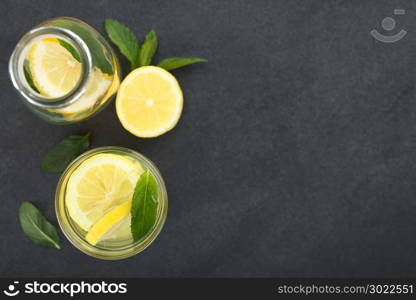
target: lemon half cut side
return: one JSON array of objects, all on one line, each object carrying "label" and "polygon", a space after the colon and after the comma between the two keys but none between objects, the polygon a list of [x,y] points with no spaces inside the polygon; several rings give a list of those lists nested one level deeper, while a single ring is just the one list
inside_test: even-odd
[{"label": "lemon half cut side", "polygon": [[181,115],[183,106],[183,95],[180,87],[177,81],[173,75],[160,67],[152,66],[145,66],[132,71],[122,82],[119,89],[116,100],[116,109],[118,117],[123,127],[131,133],[139,137],[149,138],[158,136],[172,129],[177,123]]}]

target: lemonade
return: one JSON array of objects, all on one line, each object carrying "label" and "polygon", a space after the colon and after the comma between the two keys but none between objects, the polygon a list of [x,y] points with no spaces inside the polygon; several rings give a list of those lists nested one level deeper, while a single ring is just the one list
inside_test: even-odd
[{"label": "lemonade", "polygon": [[[167,206],[167,198],[165,186],[158,170],[147,158],[129,149],[118,147],[103,147],[86,152],[74,161],[63,174],[58,185],[56,195],[56,211],[59,223],[67,238],[80,250],[94,257],[105,259],[119,259],[133,255],[145,249],[156,237],[160,231],[166,218]],[[156,219],[151,229],[143,238],[134,243],[131,231],[131,215],[132,199],[136,184],[143,173],[148,171],[155,178],[157,185],[157,207]]]},{"label": "lemonade", "polygon": [[119,85],[119,66],[118,61],[112,49],[102,36],[91,27],[79,20],[72,18],[57,18],[45,22],[37,26],[22,37],[11,57],[9,65],[9,71],[14,85],[24,101],[32,110],[43,118],[51,122],[61,124],[76,122],[80,121],[91,116],[105,106],[116,92]]}]

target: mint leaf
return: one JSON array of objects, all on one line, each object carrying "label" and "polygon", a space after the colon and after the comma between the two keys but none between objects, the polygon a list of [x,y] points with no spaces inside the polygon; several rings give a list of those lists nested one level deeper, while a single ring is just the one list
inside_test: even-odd
[{"label": "mint leaf", "polygon": [[140,48],[139,54],[139,58],[140,66],[146,66],[151,64],[152,60],[153,57],[156,52],[158,46],[158,42],[156,32],[152,29],[146,36],[144,41]]},{"label": "mint leaf", "polygon": [[79,63],[80,61],[80,57],[78,52],[74,48],[71,44],[63,40],[59,39],[58,40],[59,44],[65,48],[68,52],[70,52],[74,59],[76,59]]},{"label": "mint leaf", "polygon": [[140,177],[135,187],[135,190],[133,195],[131,213],[131,230],[134,242],[138,241],[146,235],[153,227],[156,219],[158,202],[157,197],[157,184],[155,179],[149,171],[145,171]]},{"label": "mint leaf", "polygon": [[64,171],[67,166],[79,155],[85,151],[89,146],[91,133],[89,132],[83,136],[70,136],[64,139],[50,149],[43,158],[41,166],[44,172],[51,173],[55,173]]},{"label": "mint leaf", "polygon": [[206,62],[206,60],[201,58],[195,57],[173,57],[169,58],[166,58],[159,62],[158,66],[164,69],[169,71],[172,70],[185,66],[196,63],[201,62]]},{"label": "mint leaf", "polygon": [[23,68],[25,78],[29,86],[36,92],[40,94],[40,92],[35,85],[32,78],[31,73],[28,66],[26,65],[24,65]]},{"label": "mint leaf", "polygon": [[105,28],[110,39],[118,48],[123,55],[130,61],[132,71],[139,66],[139,49],[138,42],[133,32],[127,27],[114,19],[105,19]]},{"label": "mint leaf", "polygon": [[19,218],[22,229],[24,232],[34,243],[45,246],[51,246],[60,249],[60,241],[58,233],[56,229],[42,214],[34,205],[29,202],[24,201],[19,208]]}]

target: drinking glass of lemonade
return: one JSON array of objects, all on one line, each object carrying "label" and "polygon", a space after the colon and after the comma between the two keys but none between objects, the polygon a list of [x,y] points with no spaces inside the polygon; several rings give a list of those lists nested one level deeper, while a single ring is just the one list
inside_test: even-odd
[{"label": "drinking glass of lemonade", "polygon": [[108,43],[97,31],[87,24],[75,18],[61,17],[46,21],[33,28],[20,39],[9,61],[9,73],[14,86],[25,103],[33,111],[47,121],[58,124],[78,122],[91,116],[105,106],[116,92],[119,86],[120,68],[116,55]]},{"label": "drinking glass of lemonade", "polygon": [[[63,173],[58,184],[55,200],[55,207],[59,225],[66,236],[73,245],[85,253],[96,258],[111,260],[122,259],[139,253],[152,243],[160,232],[165,221],[167,213],[168,201],[165,185],[159,171],[151,161],[142,155],[130,149],[119,147],[101,147],[84,153],[72,162]],[[135,241],[131,232],[131,215],[132,199],[136,185],[141,175],[148,171],[155,178],[156,191],[154,199],[156,205],[154,220],[149,230],[140,240]],[[147,211],[143,210],[139,217],[144,219],[148,218]]]}]

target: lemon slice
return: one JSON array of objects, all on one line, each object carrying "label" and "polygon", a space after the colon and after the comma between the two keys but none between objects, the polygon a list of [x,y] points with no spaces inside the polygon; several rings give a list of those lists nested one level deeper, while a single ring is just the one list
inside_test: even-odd
[{"label": "lemon slice", "polygon": [[131,213],[132,200],[123,203],[116,207],[106,214],[94,224],[87,234],[85,239],[91,244],[94,245],[109,231],[117,224],[127,216]]},{"label": "lemon slice", "polygon": [[72,174],[68,181],[67,185],[65,202],[70,216],[83,230],[87,231],[100,219],[119,205],[131,200],[136,183],[143,171],[141,164],[129,158],[114,154],[103,153],[95,155],[81,163]]},{"label": "lemon slice", "polygon": [[181,115],[183,104],[183,94],[177,81],[173,75],[161,68],[153,66],[145,66],[132,71],[124,80],[121,84],[117,95],[116,104],[117,115],[123,127],[131,133],[139,137],[156,137],[172,129],[177,123]]},{"label": "lemon slice", "polygon": [[75,103],[71,104],[67,107],[59,109],[54,110],[65,115],[80,113],[89,109],[93,109],[95,104],[99,104],[98,99],[104,95],[108,91],[112,81],[110,76],[104,73],[98,68],[94,67],[91,77],[90,81],[87,86],[85,94],[78,99]]},{"label": "lemon slice", "polygon": [[104,246],[108,246],[112,247],[116,245],[126,245],[130,243],[133,239],[131,228],[131,212],[128,212],[127,215],[114,225],[101,236],[98,241]]},{"label": "lemon slice", "polygon": [[33,44],[28,54],[29,66],[33,79],[35,85],[43,96],[53,98],[60,97],[70,92],[76,85],[81,77],[82,69],[81,63],[76,60],[68,50],[61,46],[58,40],[54,38],[43,38]]}]

